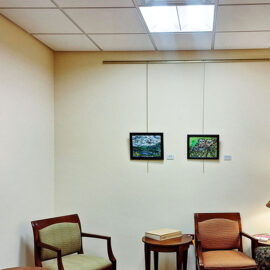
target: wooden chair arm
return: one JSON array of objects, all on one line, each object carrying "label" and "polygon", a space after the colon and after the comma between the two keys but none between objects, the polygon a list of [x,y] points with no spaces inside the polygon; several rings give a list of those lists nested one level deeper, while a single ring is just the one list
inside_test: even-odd
[{"label": "wooden chair arm", "polygon": [[107,240],[107,248],[108,256],[113,265],[115,265],[116,268],[116,260],[113,253],[111,245],[111,237],[102,235],[92,234],[82,232],[81,234],[83,238],[84,237],[95,238]]},{"label": "wooden chair arm", "polygon": [[255,249],[259,246],[258,241],[259,240],[254,237],[244,232],[241,232],[241,236],[243,236],[251,240],[251,244],[252,258],[255,259]]},{"label": "wooden chair arm", "polygon": [[201,242],[197,242],[196,249],[197,257],[198,269],[203,270],[204,268],[203,260],[202,251]]},{"label": "wooden chair arm", "polygon": [[196,255],[197,259],[196,261],[198,268],[196,269],[203,270],[204,268],[202,252],[202,249],[200,237],[199,233],[198,232],[195,236],[195,243]]},{"label": "wooden chair arm", "polygon": [[94,238],[103,239],[107,240],[111,238],[112,237],[107,236],[94,234],[86,233],[83,232],[81,233],[82,237],[87,237]]},{"label": "wooden chair arm", "polygon": [[36,243],[38,247],[48,249],[57,253],[57,259],[58,269],[60,270],[64,270],[63,264],[62,262],[62,258],[61,249],[58,248],[54,246],[41,242],[38,242]]},{"label": "wooden chair arm", "polygon": [[61,256],[61,249],[58,248],[54,246],[41,242],[37,242],[37,246],[39,246],[39,247],[51,250],[55,252]]},{"label": "wooden chair arm", "polygon": [[259,240],[254,237],[244,232],[241,232],[241,235],[248,238],[252,241],[259,242],[257,241]]}]

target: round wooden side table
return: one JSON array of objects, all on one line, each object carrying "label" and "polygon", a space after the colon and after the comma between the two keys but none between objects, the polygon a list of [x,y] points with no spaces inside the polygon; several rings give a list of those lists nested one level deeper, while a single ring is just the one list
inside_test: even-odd
[{"label": "round wooden side table", "polygon": [[267,242],[263,241],[258,241],[258,246],[270,246],[270,240],[266,241]]},{"label": "round wooden side table", "polygon": [[150,270],[151,252],[152,250],[154,253],[154,270],[158,270],[158,256],[159,252],[176,252],[176,260],[177,270],[181,270],[183,264],[183,270],[187,270],[187,265],[188,249],[192,242],[192,236],[188,235],[183,235],[182,237],[170,239],[169,240],[159,241],[145,237],[141,238],[144,243],[145,253],[145,270]]}]

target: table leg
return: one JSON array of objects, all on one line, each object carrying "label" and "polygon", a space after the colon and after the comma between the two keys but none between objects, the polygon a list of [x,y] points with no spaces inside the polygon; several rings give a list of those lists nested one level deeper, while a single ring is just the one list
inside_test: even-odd
[{"label": "table leg", "polygon": [[187,268],[187,262],[188,254],[188,250],[185,250],[183,253],[183,270],[186,270]]},{"label": "table leg", "polygon": [[158,263],[159,253],[158,252],[154,252],[154,270],[158,270]]},{"label": "table leg", "polygon": [[179,247],[176,253],[177,265],[177,270],[182,270],[182,264],[183,254],[183,250],[180,248]]},{"label": "table leg", "polygon": [[149,247],[146,243],[145,246],[145,270],[150,270],[150,265],[151,255]]}]

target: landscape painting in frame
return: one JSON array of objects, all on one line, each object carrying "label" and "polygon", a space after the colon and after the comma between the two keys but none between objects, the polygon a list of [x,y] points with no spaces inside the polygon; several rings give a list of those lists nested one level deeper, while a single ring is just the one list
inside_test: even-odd
[{"label": "landscape painting in frame", "polygon": [[188,135],[187,142],[187,158],[190,159],[219,159],[219,135]]},{"label": "landscape painting in frame", "polygon": [[130,133],[130,159],[135,160],[163,160],[164,158],[163,147],[163,133]]}]

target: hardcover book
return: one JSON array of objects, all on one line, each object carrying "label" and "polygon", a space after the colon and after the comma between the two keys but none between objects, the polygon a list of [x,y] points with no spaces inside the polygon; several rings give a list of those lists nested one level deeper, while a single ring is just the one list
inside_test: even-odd
[{"label": "hardcover book", "polygon": [[161,241],[170,239],[180,237],[182,236],[182,232],[178,230],[171,229],[165,228],[161,228],[163,229],[159,229],[146,232],[145,235],[147,237],[156,240]]}]

